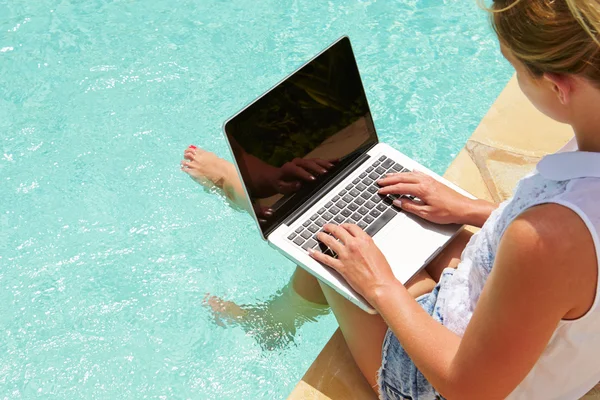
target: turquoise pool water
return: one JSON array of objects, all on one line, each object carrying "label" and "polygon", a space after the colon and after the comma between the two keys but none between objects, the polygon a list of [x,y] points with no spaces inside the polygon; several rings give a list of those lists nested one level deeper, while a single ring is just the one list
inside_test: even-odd
[{"label": "turquoise pool water", "polygon": [[201,301],[207,293],[245,304],[267,300],[286,284],[294,266],[262,243],[251,219],[227,206],[224,200],[193,183],[178,167],[183,149],[193,143],[230,159],[219,127],[228,116],[342,34],[351,36],[381,139],[442,173],[512,74],[499,52],[484,13],[478,10],[474,0],[319,1],[113,0],[0,0],[0,344],[0,398],[112,399],[125,398],[266,399],[285,398],[337,326],[331,314],[300,326],[292,343],[268,350],[242,328],[218,326]]}]

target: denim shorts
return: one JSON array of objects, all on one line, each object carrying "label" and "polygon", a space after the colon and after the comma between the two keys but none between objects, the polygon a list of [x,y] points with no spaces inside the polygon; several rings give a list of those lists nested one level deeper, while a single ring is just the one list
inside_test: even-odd
[{"label": "denim shorts", "polygon": [[[434,400],[443,398],[431,385],[417,368],[403,348],[392,331],[388,329],[382,346],[382,365],[379,371],[378,378],[380,400]],[[443,323],[438,297],[440,288],[439,283],[431,293],[420,296],[416,300],[436,321]],[[445,269],[440,282],[452,275],[453,269]]]}]

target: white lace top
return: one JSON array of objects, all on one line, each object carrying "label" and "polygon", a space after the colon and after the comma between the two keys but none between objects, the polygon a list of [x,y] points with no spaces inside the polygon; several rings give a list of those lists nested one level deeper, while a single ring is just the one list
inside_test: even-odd
[{"label": "white lace top", "polygon": [[[438,302],[445,326],[460,336],[464,334],[487,278],[491,272],[500,240],[508,225],[525,210],[533,206],[545,203],[557,203],[569,208],[578,214],[586,224],[592,234],[600,264],[600,153],[589,153],[577,151],[574,139],[561,152],[544,157],[534,172],[520,181],[512,199],[504,203],[493,213],[480,232],[474,235],[462,254],[461,262],[454,274],[441,282]],[[561,321],[541,357],[527,376],[508,398],[513,399],[562,399],[578,399],[600,381],[600,309],[598,305],[600,297],[597,292],[594,304],[586,315],[575,321]]]}]

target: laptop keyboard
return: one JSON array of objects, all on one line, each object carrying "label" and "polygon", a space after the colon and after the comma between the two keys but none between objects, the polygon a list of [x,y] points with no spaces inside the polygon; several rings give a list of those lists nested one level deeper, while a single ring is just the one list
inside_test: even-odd
[{"label": "laptop keyboard", "polygon": [[376,181],[389,173],[408,172],[409,170],[385,156],[381,157],[370,165],[356,178],[313,215],[287,236],[289,240],[306,251],[310,248],[317,249],[335,257],[335,253],[316,239],[316,234],[321,231],[323,226],[328,223],[338,225],[346,223],[356,224],[372,237],[380,230],[399,212],[391,203],[400,196],[381,196],[377,192],[380,188]]}]

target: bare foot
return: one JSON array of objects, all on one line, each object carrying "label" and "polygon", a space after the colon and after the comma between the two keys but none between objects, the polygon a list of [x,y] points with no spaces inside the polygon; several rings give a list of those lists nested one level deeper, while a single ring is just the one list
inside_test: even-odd
[{"label": "bare foot", "polygon": [[231,301],[226,301],[216,296],[210,296],[208,293],[203,300],[203,304],[207,306],[211,309],[214,318],[217,325],[225,327],[227,323],[241,322],[247,314],[247,311]]},{"label": "bare foot", "polygon": [[181,161],[181,167],[182,171],[186,172],[190,177],[203,186],[208,187],[216,186],[222,189],[224,184],[226,173],[231,165],[229,162],[218,157],[212,153],[191,145],[184,152],[184,160]]},{"label": "bare foot", "polygon": [[307,302],[299,297],[288,285],[264,302],[253,304],[238,305],[232,302],[207,294],[202,304],[208,308],[216,324],[222,327],[241,327],[246,333],[255,338],[258,344],[265,350],[271,351],[284,348],[294,342],[295,333],[299,327],[308,322],[315,322],[321,316],[329,313],[329,308],[315,305]]}]

